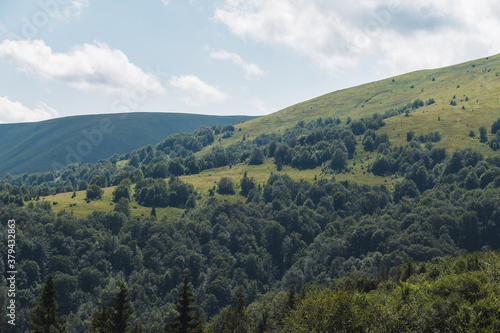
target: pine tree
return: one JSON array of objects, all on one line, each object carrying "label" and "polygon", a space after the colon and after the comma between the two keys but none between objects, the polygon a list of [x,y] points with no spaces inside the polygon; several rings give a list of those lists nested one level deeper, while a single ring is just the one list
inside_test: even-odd
[{"label": "pine tree", "polygon": [[57,303],[56,299],[58,296],[55,283],[52,275],[49,275],[45,284],[40,288],[39,292],[40,294],[36,301],[34,310],[32,312],[30,322],[30,331],[32,332],[39,333],[64,332],[65,328],[65,317],[58,317],[62,306]]},{"label": "pine tree", "polygon": [[176,308],[178,315],[175,319],[174,323],[165,324],[164,331],[166,333],[203,333],[203,322],[198,308],[192,305],[195,301],[189,285],[189,280],[187,275],[185,275],[183,288],[181,292],[177,293],[179,297],[176,301]]},{"label": "pine tree", "polygon": [[104,295],[101,301],[101,307],[100,311],[94,308],[91,318],[91,322],[90,324],[92,333],[103,333],[110,332],[111,328],[110,317],[111,319],[111,308],[106,304],[108,299]]},{"label": "pine tree", "polygon": [[128,321],[133,313],[130,296],[127,286],[122,282],[120,286],[120,290],[113,299],[113,313],[111,323],[112,321],[112,332],[121,333],[126,331],[128,325]]},{"label": "pine tree", "polygon": [[151,212],[151,214],[149,214],[153,217],[156,217],[156,210],[155,206],[153,206]]},{"label": "pine tree", "polygon": [[245,299],[243,295],[243,290],[240,286],[236,294],[235,299],[236,306],[228,311],[224,319],[224,327],[223,332],[232,333],[242,333],[247,332],[247,315],[245,307]]},{"label": "pine tree", "polygon": [[132,306],[130,302],[130,297],[128,289],[125,283],[121,283],[120,289],[113,298],[112,306],[107,305],[107,298],[104,296],[101,303],[101,311],[94,310],[91,319],[91,331],[97,333],[122,333],[126,332],[129,320],[133,313]]}]

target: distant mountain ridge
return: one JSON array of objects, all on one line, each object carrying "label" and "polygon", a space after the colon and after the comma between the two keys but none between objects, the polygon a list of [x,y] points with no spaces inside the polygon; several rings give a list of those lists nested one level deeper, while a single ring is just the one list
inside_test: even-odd
[{"label": "distant mountain ridge", "polygon": [[94,163],[101,159],[109,157],[114,154],[125,153],[149,144],[155,144],[172,134],[183,132],[191,132],[204,125],[208,126],[234,124],[239,121],[244,121],[256,118],[249,116],[220,116],[174,113],[137,113],[87,115],[67,117],[32,123],[0,124],[0,176],[9,173],[14,174],[51,171],[61,168],[71,163]]}]

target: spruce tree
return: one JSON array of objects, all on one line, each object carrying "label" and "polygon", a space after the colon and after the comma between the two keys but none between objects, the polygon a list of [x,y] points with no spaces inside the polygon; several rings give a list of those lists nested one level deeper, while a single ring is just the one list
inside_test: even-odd
[{"label": "spruce tree", "polygon": [[128,321],[131,317],[133,313],[132,305],[131,305],[129,292],[126,284],[121,282],[120,289],[113,298],[112,306],[107,305],[107,300],[106,296],[103,296],[100,312],[94,309],[91,320],[91,331],[97,333],[123,333],[127,331]]},{"label": "spruce tree", "polygon": [[240,286],[236,294],[235,299],[236,306],[228,311],[224,319],[224,326],[223,333],[242,333],[247,332],[247,325],[248,318],[245,307],[245,299],[243,294],[243,290]]},{"label": "spruce tree", "polygon": [[39,292],[40,294],[36,301],[34,310],[32,312],[30,320],[30,331],[32,332],[39,333],[64,332],[65,328],[65,318],[59,316],[61,306],[57,303],[56,299],[58,296],[55,283],[52,275],[49,275],[45,284],[40,288]]},{"label": "spruce tree", "polygon": [[122,282],[120,286],[120,290],[113,299],[113,312],[111,320],[112,332],[121,333],[126,331],[128,325],[128,321],[131,317],[133,313],[130,296],[127,286]]},{"label": "spruce tree", "polygon": [[178,314],[173,323],[166,324],[164,328],[164,333],[203,333],[203,322],[198,308],[192,305],[195,301],[194,297],[191,291],[191,287],[189,285],[189,280],[187,275],[185,275],[183,287],[182,291],[178,293],[179,298],[176,301],[176,309]]},{"label": "spruce tree", "polygon": [[100,312],[95,308],[90,319],[91,333],[105,333],[111,331],[111,321],[110,323],[111,315],[111,308],[106,304],[108,299],[104,295],[101,301],[101,305]]}]

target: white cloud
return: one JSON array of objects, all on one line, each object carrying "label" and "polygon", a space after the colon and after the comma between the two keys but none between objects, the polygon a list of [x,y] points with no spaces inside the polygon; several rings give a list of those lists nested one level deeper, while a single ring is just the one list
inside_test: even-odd
[{"label": "white cloud", "polygon": [[58,116],[58,112],[54,109],[48,106],[44,102],[39,102],[36,108],[32,109],[29,108],[16,101],[12,101],[7,97],[0,97],[0,123],[10,123],[29,122],[33,122],[45,120],[53,118]]},{"label": "white cloud", "polygon": [[219,51],[215,51],[211,52],[210,56],[215,59],[225,60],[229,60],[234,64],[240,67],[244,71],[247,78],[251,78],[265,75],[265,72],[257,65],[253,63],[249,63],[245,61],[237,54],[229,52],[225,50],[221,50]]},{"label": "white cloud", "polygon": [[61,10],[56,11],[52,14],[54,18],[61,20],[67,20],[71,18],[76,16],[80,16],[85,8],[89,7],[89,3],[88,0],[71,0],[67,6]]},{"label": "white cloud", "polygon": [[169,0],[161,0],[165,7],[166,6],[169,4]]},{"label": "white cloud", "polygon": [[42,78],[62,81],[77,89],[98,91],[110,93],[130,94],[134,89],[141,88],[159,93],[164,92],[160,82],[155,76],[146,73],[130,62],[127,56],[120,50],[112,49],[106,44],[97,42],[75,46],[69,53],[56,53],[41,40],[27,40],[23,41],[5,40],[0,44],[0,56],[8,56],[15,60],[21,70],[30,73],[34,73]]},{"label": "white cloud", "polygon": [[356,66],[365,59],[372,59],[377,56],[383,59],[379,64],[387,67],[391,70],[401,71],[425,67],[435,67],[485,55],[499,52],[500,44],[500,3],[487,0],[467,1],[445,0],[441,1],[421,0],[406,2],[399,0],[362,0],[354,2],[335,2],[324,0],[224,0],[222,4],[215,7],[214,18],[226,25],[231,32],[243,38],[274,45],[281,45],[309,58],[321,68],[332,69]]},{"label": "white cloud", "polygon": [[183,103],[194,106],[202,106],[211,103],[220,103],[225,101],[228,97],[225,93],[221,91],[216,87],[210,85],[204,82],[194,75],[183,75],[185,76],[172,77],[169,83],[172,86],[179,89],[184,92],[184,96],[181,99]]}]

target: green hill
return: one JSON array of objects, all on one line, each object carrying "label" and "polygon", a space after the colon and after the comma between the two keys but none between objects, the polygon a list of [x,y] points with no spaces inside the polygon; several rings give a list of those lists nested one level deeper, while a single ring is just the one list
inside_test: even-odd
[{"label": "green hill", "polygon": [[172,113],[129,113],[125,114],[92,115],[68,117],[33,123],[5,124],[0,124],[0,175],[7,173],[15,174],[48,171],[76,162],[87,163],[94,163],[101,159],[106,158],[114,154],[125,153],[149,144],[155,144],[162,139],[172,134],[182,132],[191,132],[203,125],[209,126],[230,124],[254,118],[245,116],[214,116]]},{"label": "green hill", "polygon": [[[148,331],[168,331],[180,316],[175,309],[182,281],[189,275],[183,290],[191,292],[198,324],[206,323],[204,332],[290,332],[373,331],[381,332],[422,331],[484,332],[499,331],[498,286],[491,282],[498,278],[498,251],[500,247],[500,122],[496,57],[437,70],[416,72],[332,93],[276,113],[233,126],[203,127],[193,132],[171,135],[158,143],[104,159],[94,164],[73,164],[54,172],[7,176],[0,179],[0,215],[10,223],[1,225],[5,251],[13,246],[7,239],[16,224],[16,245],[22,255],[16,286],[24,309],[34,308],[37,287],[53,275],[69,332],[82,332],[99,319],[98,312],[112,314],[98,301],[113,296],[122,280],[129,288],[135,316],[129,323]],[[28,331],[29,313],[21,311],[16,324],[19,331]],[[94,126],[81,134],[89,141],[101,139]],[[97,124],[105,142],[108,129],[119,120]],[[448,259],[479,251],[487,254]]]},{"label": "green hill", "polygon": [[[322,117],[339,117],[345,122],[349,117],[356,119],[378,113],[383,115],[387,112],[395,111],[418,99],[424,102],[434,98],[435,103],[415,110],[407,117],[403,114],[386,119],[386,125],[381,131],[388,134],[391,142],[402,145],[405,141],[407,131],[414,130],[417,135],[426,134],[434,130],[439,130],[443,138],[437,146],[453,150],[465,147],[473,147],[485,153],[489,151],[479,144],[479,139],[472,140],[468,136],[470,130],[478,131],[480,126],[488,126],[500,116],[500,102],[498,98],[500,90],[500,55],[494,56],[439,69],[418,71],[330,93],[289,107],[270,115],[249,121],[242,125],[242,132],[249,135],[250,140],[261,134],[268,134],[294,127],[300,121],[307,122]],[[227,146],[241,139],[241,135],[222,141]],[[449,104],[452,100],[456,101],[456,106]],[[206,147],[204,151],[208,151],[212,147]]]}]

